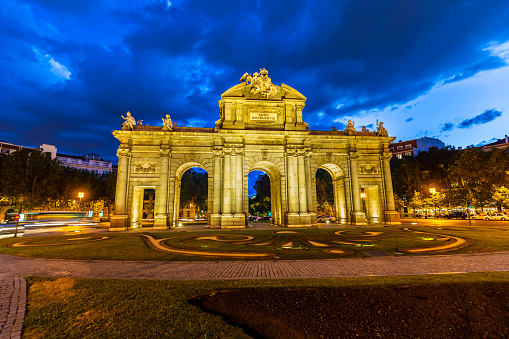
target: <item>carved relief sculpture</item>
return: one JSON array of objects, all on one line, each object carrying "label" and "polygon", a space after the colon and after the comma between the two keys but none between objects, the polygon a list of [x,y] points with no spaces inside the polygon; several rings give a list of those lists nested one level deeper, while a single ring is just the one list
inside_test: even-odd
[{"label": "carved relief sculpture", "polygon": [[376,164],[360,164],[359,166],[360,170],[360,174],[378,174],[378,168]]},{"label": "carved relief sculpture", "polygon": [[250,88],[250,94],[261,94],[262,97],[267,98],[276,94],[277,92],[277,87],[272,84],[270,77],[268,77],[268,71],[264,68],[260,69],[260,73],[256,72],[252,75],[251,75],[246,72],[240,79],[240,83],[245,81]]},{"label": "carved relief sculpture", "polygon": [[153,162],[135,162],[134,165],[135,173],[155,173],[157,170],[157,163]]}]

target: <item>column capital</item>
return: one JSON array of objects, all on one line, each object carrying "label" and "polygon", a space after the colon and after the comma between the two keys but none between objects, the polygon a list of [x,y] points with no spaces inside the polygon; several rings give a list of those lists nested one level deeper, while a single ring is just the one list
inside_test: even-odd
[{"label": "column capital", "polygon": [[130,157],[131,155],[131,150],[129,146],[125,145],[120,145],[117,151],[117,157]]},{"label": "column capital", "polygon": [[393,157],[392,153],[388,152],[384,152],[381,154],[381,158],[384,160],[389,160]]},{"label": "column capital", "polygon": [[222,157],[224,156],[224,152],[223,149],[213,149],[212,152],[215,157]]},{"label": "column capital", "polygon": [[350,151],[348,154],[349,159],[352,160],[358,159],[360,155],[359,152],[355,151]]},{"label": "column capital", "polygon": [[236,147],[227,147],[223,148],[224,155],[233,155],[231,156],[240,155],[244,155],[244,148]]},{"label": "column capital", "polygon": [[161,146],[160,150],[159,148],[159,153],[160,157],[170,157],[171,155],[171,149],[170,151],[169,147]]}]

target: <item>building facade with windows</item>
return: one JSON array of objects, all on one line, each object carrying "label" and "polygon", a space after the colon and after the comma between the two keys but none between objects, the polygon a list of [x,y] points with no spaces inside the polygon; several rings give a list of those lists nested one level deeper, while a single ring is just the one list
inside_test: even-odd
[{"label": "building facade with windows", "polygon": [[111,161],[106,161],[99,156],[92,153],[80,156],[57,153],[57,148],[53,145],[43,144],[38,148],[33,148],[0,141],[0,153],[9,154],[25,149],[47,153],[51,154],[52,159],[58,158],[63,166],[89,171],[98,174],[105,174],[114,171],[116,166],[113,166]]},{"label": "building facade with windows", "polygon": [[445,148],[445,143],[438,139],[426,137],[404,141],[399,140],[398,142],[392,143],[389,146],[389,151],[396,157],[400,159],[405,156],[416,156],[419,152],[423,151],[427,151],[430,147]]},{"label": "building facade with windows", "polygon": [[492,143],[487,144],[481,147],[482,150],[488,152],[486,151],[490,151],[492,148],[496,148],[500,150],[504,150],[509,149],[509,138],[506,134],[505,137],[496,141]]}]

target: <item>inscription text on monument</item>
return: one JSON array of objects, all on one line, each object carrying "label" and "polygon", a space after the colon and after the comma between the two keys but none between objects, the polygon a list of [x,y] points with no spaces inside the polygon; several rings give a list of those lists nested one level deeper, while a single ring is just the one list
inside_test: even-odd
[{"label": "inscription text on monument", "polygon": [[277,121],[277,109],[270,109],[264,108],[266,109],[250,109],[249,113],[250,115],[250,120],[253,121]]}]

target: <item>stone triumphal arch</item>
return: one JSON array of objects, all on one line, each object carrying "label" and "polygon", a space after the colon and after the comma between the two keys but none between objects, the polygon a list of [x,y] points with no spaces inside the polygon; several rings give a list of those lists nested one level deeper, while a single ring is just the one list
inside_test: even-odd
[{"label": "stone triumphal arch", "polygon": [[254,170],[262,170],[269,176],[271,183],[272,222],[276,225],[292,227],[317,225],[316,171],[320,168],[327,170],[333,179],[335,221],[342,224],[363,225],[373,223],[399,224],[399,215],[395,210],[390,170],[388,145],[394,138],[388,136],[383,124],[377,122],[377,131],[356,130],[353,122],[349,122],[345,130],[317,131],[309,130],[302,114],[306,99],[301,93],[285,84],[278,86],[273,84],[263,68],[259,74],[246,74],[241,78],[242,82],[223,93],[219,101],[220,117],[212,128],[177,127],[168,115],[163,119],[162,126],[141,126],[129,113],[121,129],[112,133],[121,142],[117,152],[119,158],[115,208],[115,213],[111,221],[111,230],[122,230],[141,225],[144,190],[149,189],[155,191],[154,216],[154,228],[165,229],[178,225],[181,177],[191,167],[200,167],[208,173],[208,226],[216,228],[242,228],[248,224],[248,174]]}]

